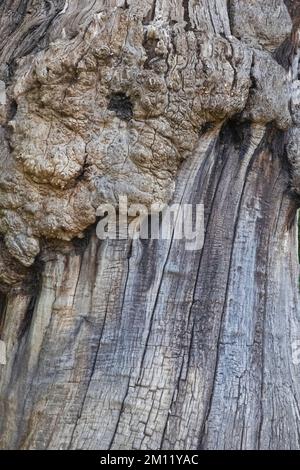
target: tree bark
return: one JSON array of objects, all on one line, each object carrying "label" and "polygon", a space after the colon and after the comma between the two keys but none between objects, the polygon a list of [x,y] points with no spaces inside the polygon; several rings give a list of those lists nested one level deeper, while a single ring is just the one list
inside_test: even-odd
[{"label": "tree bark", "polygon": [[[0,315],[0,338],[6,347],[6,364],[0,365],[0,449],[300,449],[300,368],[293,359],[293,346],[300,337],[297,240],[298,176],[298,134],[297,105],[298,69],[297,2],[265,1],[129,1],[102,1],[6,1],[1,3],[0,77],[8,90],[1,128],[1,166],[7,178],[11,158],[19,162],[18,126],[37,98],[31,81],[25,106],[22,100],[25,92],[10,92],[14,84],[23,80],[26,68],[37,58],[41,62],[54,43],[59,57],[61,41],[75,41],[102,12],[115,16],[117,25],[126,22],[128,38],[136,23],[141,28],[173,29],[173,52],[162,59],[169,65],[169,70],[154,69],[159,39],[146,34],[143,47],[147,56],[143,73],[169,76],[182,62],[184,100],[188,101],[188,80],[198,72],[193,60],[184,64],[182,50],[190,57],[197,52],[200,62],[216,66],[206,74],[211,101],[200,103],[195,119],[199,124],[194,146],[186,151],[182,142],[176,144],[182,157],[171,175],[176,184],[169,201],[176,203],[205,204],[205,236],[202,250],[187,251],[181,240],[98,240],[95,231],[95,217],[82,222],[77,232],[72,227],[66,241],[59,233],[50,238],[36,222],[33,230],[40,244],[39,254],[17,255],[7,234],[12,230],[4,215],[13,210],[5,200],[13,192],[0,181],[0,217],[2,240]],[[29,173],[25,179],[34,190],[54,192],[49,182]],[[227,92],[218,88],[229,67],[231,62],[232,88]],[[222,49],[207,60],[205,49],[216,40]],[[61,202],[66,187],[61,186],[55,193]],[[186,135],[189,140],[194,138],[195,121]],[[228,60],[222,42],[234,50]],[[133,31],[130,45],[138,43],[138,32]],[[131,124],[117,114],[113,122]],[[28,225],[39,216],[34,214],[23,222]],[[133,122],[137,119],[137,103],[133,109]],[[193,45],[198,39],[203,47],[197,50]],[[85,177],[83,172],[75,184],[81,184]],[[13,118],[17,123],[13,131],[9,123]],[[27,163],[22,162],[20,171],[24,173]],[[157,199],[168,198],[163,191]]]}]

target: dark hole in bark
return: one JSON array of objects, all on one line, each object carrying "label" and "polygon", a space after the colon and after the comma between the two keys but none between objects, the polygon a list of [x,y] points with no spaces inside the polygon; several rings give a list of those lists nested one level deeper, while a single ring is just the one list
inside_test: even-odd
[{"label": "dark hole in bark", "polygon": [[258,89],[257,82],[256,78],[251,74],[250,77],[251,81],[250,90],[256,90]]},{"label": "dark hole in bark", "polygon": [[124,93],[120,92],[121,93],[114,93],[112,94],[108,97],[109,101],[108,105],[108,109],[115,112],[118,118],[127,121],[131,120],[133,116],[133,105],[129,97]]},{"label": "dark hole in bark", "polygon": [[256,78],[254,73],[255,61],[255,56],[253,56],[251,65],[250,74],[250,79],[251,83],[250,88],[250,93],[254,92],[253,91],[258,89],[257,79]]},{"label": "dark hole in bark", "polygon": [[223,127],[220,134],[220,143],[226,147],[230,144],[233,144],[235,150],[239,153],[239,157],[242,158],[247,152],[251,143],[251,125],[248,121],[240,122],[240,116],[237,115],[226,122]]},{"label": "dark hole in bark", "polygon": [[191,23],[189,13],[189,0],[183,0],[182,3],[183,8],[184,12],[184,21],[186,22],[185,29],[187,31],[191,30],[193,29]]}]

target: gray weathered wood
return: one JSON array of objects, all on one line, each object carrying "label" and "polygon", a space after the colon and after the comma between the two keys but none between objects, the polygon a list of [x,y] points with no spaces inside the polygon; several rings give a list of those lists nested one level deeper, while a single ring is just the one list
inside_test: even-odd
[{"label": "gray weathered wood", "polygon": [[[298,29],[297,1],[287,2],[294,25],[282,0],[213,0],[185,1],[173,0],[55,1],[4,1],[0,4],[0,79],[8,90],[4,100],[0,98],[1,147],[0,206],[0,339],[6,346],[6,364],[0,365],[0,449],[299,449],[300,421],[300,366],[293,361],[293,343],[300,338],[296,212],[299,204]],[[187,251],[181,240],[98,240],[95,233],[95,208],[102,196],[110,202],[111,194],[105,187],[100,195],[93,186],[89,165],[120,192],[125,191],[132,200],[205,204],[205,237],[202,251]],[[77,168],[70,153],[70,173],[55,166],[52,175],[49,171],[53,141],[58,135],[33,134],[30,148],[27,132],[55,128],[58,121],[62,129],[73,127],[83,140],[85,160]],[[154,96],[145,85],[133,106],[132,121],[118,112],[115,117],[113,103],[106,110],[99,81],[106,66],[113,94],[120,87],[133,95],[135,71],[160,81]],[[65,82],[79,53],[90,59],[90,49],[97,46],[102,66],[95,82],[91,71],[92,91],[79,80]],[[132,171],[118,166],[128,128],[136,130],[144,160],[136,160]],[[109,152],[101,138],[108,126],[114,138],[121,136],[121,150]],[[118,67],[107,65],[102,45],[119,51]],[[154,145],[156,138],[162,139],[163,153]],[[48,213],[53,216],[52,226],[43,224]],[[74,155],[81,159],[81,140]],[[51,81],[51,73],[58,79],[57,89]],[[145,112],[146,97],[153,100]],[[76,191],[83,195],[77,206]],[[86,74],[87,60],[79,73]],[[30,212],[34,203],[41,206],[34,212]],[[117,45],[125,33],[125,45]],[[69,61],[69,68],[57,71]],[[145,60],[136,58],[145,52]]]}]

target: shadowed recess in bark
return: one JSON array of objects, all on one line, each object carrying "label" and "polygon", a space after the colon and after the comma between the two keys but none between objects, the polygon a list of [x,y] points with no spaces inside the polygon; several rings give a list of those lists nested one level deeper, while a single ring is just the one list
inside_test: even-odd
[{"label": "shadowed recess in bark", "polygon": [[29,328],[30,326],[34,311],[37,300],[38,294],[36,294],[32,296],[22,321],[20,325],[18,333],[18,338],[20,342],[21,339]]},{"label": "shadowed recess in bark", "polygon": [[186,23],[185,28],[186,31],[192,30],[192,27],[190,19],[189,10],[189,0],[183,0],[182,3],[183,8],[184,12],[184,19]]},{"label": "shadowed recess in bark", "polygon": [[0,340],[1,338],[1,337],[4,325],[6,308],[7,302],[7,296],[3,293],[0,292]]},{"label": "shadowed recess in bark", "polygon": [[83,254],[85,250],[88,246],[90,242],[91,238],[95,231],[96,227],[95,223],[94,225],[85,230],[84,235],[81,239],[77,237],[72,240],[72,243],[75,249],[75,253],[76,255]]},{"label": "shadowed recess in bark", "polygon": [[239,116],[236,117],[227,121],[222,128],[220,135],[220,142],[230,146],[231,142],[235,149],[239,150],[239,154],[241,159],[245,155],[250,148],[251,144],[251,138],[252,134],[250,122],[242,122],[239,120]]},{"label": "shadowed recess in bark", "polygon": [[108,109],[115,112],[116,116],[120,119],[126,121],[128,121],[132,119],[133,115],[133,105],[129,97],[125,94],[121,92],[120,93],[116,93],[112,94],[109,98]]}]

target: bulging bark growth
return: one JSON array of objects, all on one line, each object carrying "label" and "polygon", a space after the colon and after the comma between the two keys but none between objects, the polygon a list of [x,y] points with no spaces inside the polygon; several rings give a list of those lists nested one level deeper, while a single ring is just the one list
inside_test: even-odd
[{"label": "bulging bark growth", "polygon": [[[94,1],[82,0],[71,2],[33,2],[3,2],[0,30],[4,41],[0,50],[0,120],[1,124],[0,231],[1,340],[6,343],[7,363],[0,366],[0,444],[1,448],[192,449],[266,449],[299,448],[300,369],[292,362],[292,345],[299,335],[298,271],[295,215],[298,206],[299,180],[299,48],[297,2],[232,0],[168,1]],[[97,240],[94,229],[97,208],[103,201],[118,206],[118,195],[127,195],[129,202],[205,204],[205,239],[202,251],[186,251],[180,240]],[[14,8],[18,21],[11,21],[10,8]]]}]

